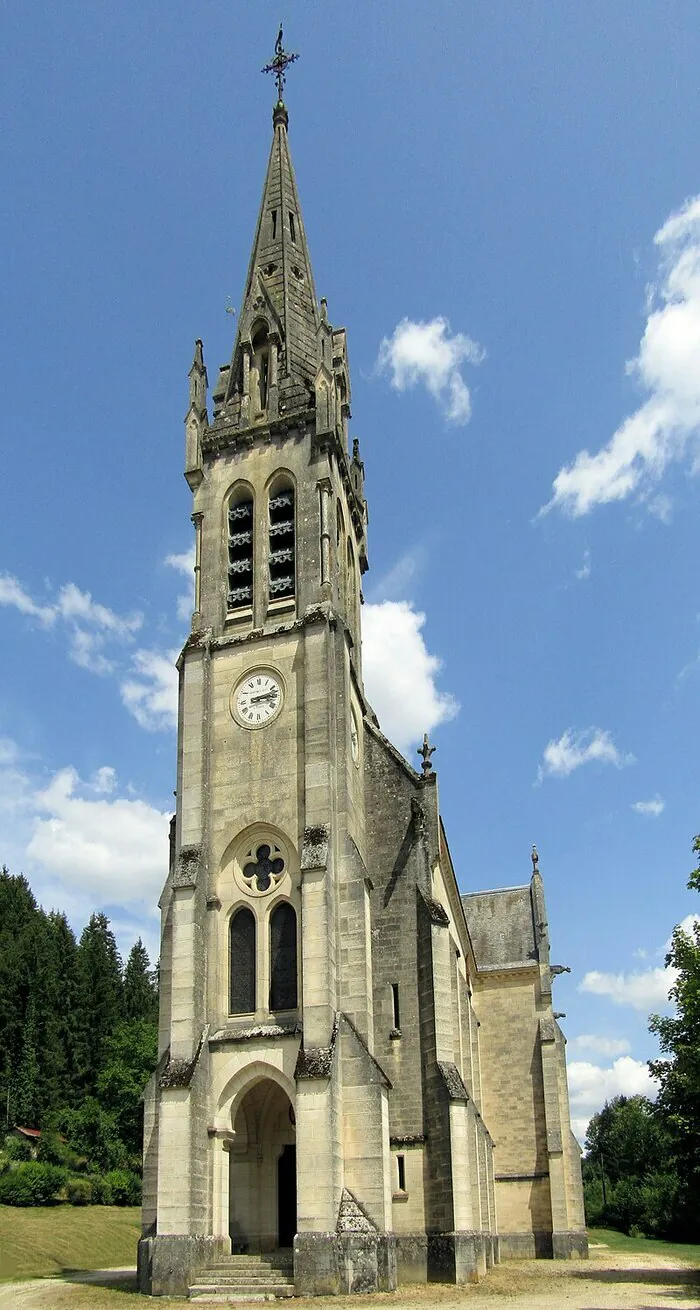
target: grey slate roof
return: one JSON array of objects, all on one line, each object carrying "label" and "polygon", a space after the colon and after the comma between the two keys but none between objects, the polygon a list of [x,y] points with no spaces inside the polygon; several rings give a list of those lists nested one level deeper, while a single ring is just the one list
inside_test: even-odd
[{"label": "grey slate roof", "polygon": [[479,969],[495,969],[537,963],[538,956],[530,884],[523,886],[466,894],[461,897],[477,963]]}]

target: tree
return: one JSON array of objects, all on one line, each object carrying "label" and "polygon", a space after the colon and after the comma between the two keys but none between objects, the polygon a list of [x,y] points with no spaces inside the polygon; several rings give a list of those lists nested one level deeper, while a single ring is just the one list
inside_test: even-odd
[{"label": "tree", "polygon": [[92,915],[81,936],[77,958],[77,1027],[76,1042],[79,1087],[84,1095],[93,1096],[104,1060],[105,1042],[113,1033],[123,1017],[123,994],[121,962],[114,937],[107,918],[102,912]]},{"label": "tree", "polygon": [[156,1065],[157,1057],[157,1026],[146,1019],[137,1019],[121,1025],[105,1044],[105,1061],[98,1080],[98,1095],[101,1105],[112,1114],[120,1138],[130,1153],[133,1163],[140,1165],[143,1136],[143,1095],[146,1084]]},{"label": "tree", "polygon": [[[697,921],[689,933],[676,926],[665,962],[678,972],[669,994],[676,1007],[675,1016],[651,1015],[649,1029],[657,1034],[663,1058],[649,1063],[650,1071],[659,1084],[658,1109],[665,1119],[670,1136],[673,1162],[681,1187],[681,1205],[683,1216],[683,1235],[700,1241],[700,925]],[[700,891],[700,867],[691,872],[687,886]],[[693,840],[693,852],[700,856],[700,835]]]},{"label": "tree", "polygon": [[158,995],[154,975],[146,950],[140,937],[131,949],[124,972],[124,1013],[127,1021],[143,1019],[153,1023],[158,1022]]}]

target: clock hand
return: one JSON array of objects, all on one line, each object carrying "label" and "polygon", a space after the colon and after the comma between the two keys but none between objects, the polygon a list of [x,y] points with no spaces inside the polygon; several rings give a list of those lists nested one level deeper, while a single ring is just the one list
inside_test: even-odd
[{"label": "clock hand", "polygon": [[266,693],[260,694],[251,698],[249,703],[253,704],[268,700],[275,699],[277,696],[277,691],[271,691]]}]

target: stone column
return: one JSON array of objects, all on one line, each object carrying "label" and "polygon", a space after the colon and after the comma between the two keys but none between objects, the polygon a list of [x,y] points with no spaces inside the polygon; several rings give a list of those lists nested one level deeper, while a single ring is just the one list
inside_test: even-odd
[{"label": "stone column", "polygon": [[235,1136],[231,1130],[221,1129],[209,1129],[210,1142],[213,1209],[212,1226],[212,1236],[230,1241],[229,1220],[230,1196],[229,1192],[230,1178],[230,1152]]},{"label": "stone column", "polygon": [[318,482],[320,506],[321,585],[324,598],[330,598],[331,580],[331,523],[332,487],[329,479],[324,479]]}]

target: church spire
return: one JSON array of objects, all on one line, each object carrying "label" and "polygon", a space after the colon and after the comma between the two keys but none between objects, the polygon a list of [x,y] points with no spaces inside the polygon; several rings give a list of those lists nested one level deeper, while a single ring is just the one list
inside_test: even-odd
[{"label": "church spire", "polygon": [[[318,364],[320,312],[318,308],[309,253],[288,140],[288,111],[280,98],[273,108],[273,137],[250,261],[238,322],[238,331],[231,365],[220,380],[214,399],[218,412],[223,408],[242,426],[308,409],[312,402]],[[273,71],[278,79],[278,89],[283,85],[284,71],[293,58],[281,51],[281,31],[275,60],[264,71]]]}]

